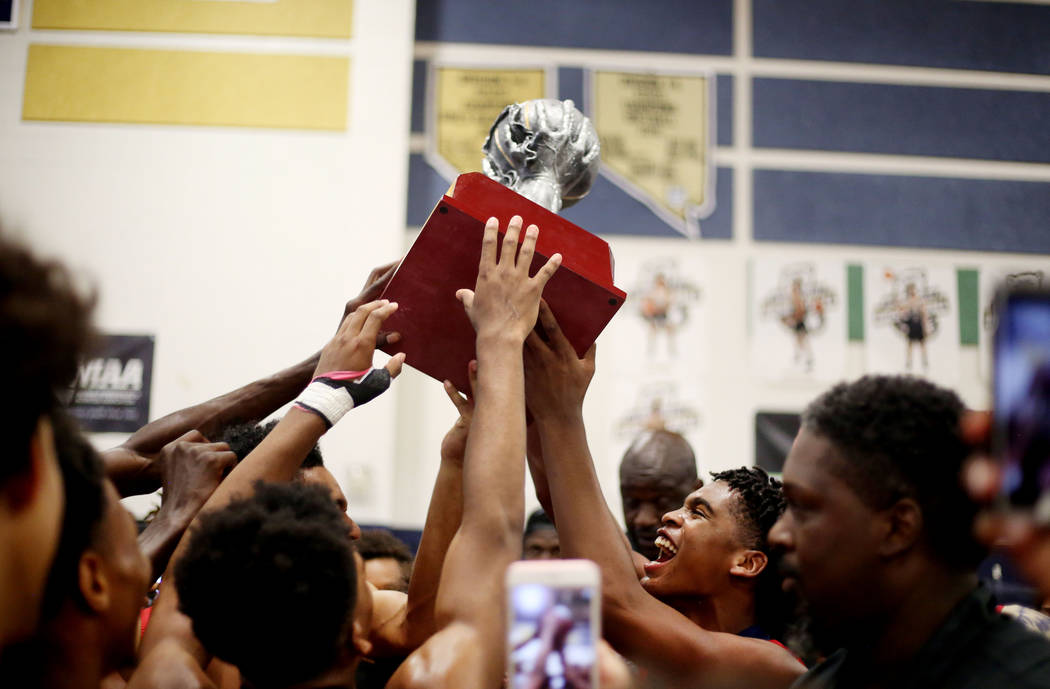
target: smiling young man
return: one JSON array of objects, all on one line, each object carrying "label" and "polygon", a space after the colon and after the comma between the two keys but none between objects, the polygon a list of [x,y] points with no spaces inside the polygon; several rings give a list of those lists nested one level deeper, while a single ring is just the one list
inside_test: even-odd
[{"label": "smiling young man", "polygon": [[688,494],[697,487],[698,479],[695,455],[687,440],[679,434],[662,429],[646,431],[636,438],[623,456],[619,469],[621,500],[628,539],[633,549],[649,560],[655,560],[659,554],[655,541],[664,514],[679,508]]},{"label": "smiling young man", "polygon": [[603,633],[615,649],[643,668],[649,686],[702,687],[787,687],[805,668],[785,649],[764,639],[747,638],[755,634],[757,583],[768,570],[765,535],[779,513],[783,502],[777,485],[758,469],[742,469],[715,475],[715,480],[690,494],[682,508],[665,515],[657,540],[661,553],[657,561],[648,563],[645,583],[639,583],[629,548],[601,493],[588,448],[582,417],[582,403],[594,369],[594,348],[582,360],[578,357],[545,304],[539,310],[546,341],[534,332],[526,342],[526,401],[537,425],[541,453],[534,448],[529,456],[539,495],[549,497],[564,556],[593,559],[603,569]]},{"label": "smiling young man", "polygon": [[965,495],[958,478],[968,451],[958,432],[963,405],[955,394],[914,377],[869,376],[849,384],[840,384],[815,400],[803,414],[802,427],[788,456],[783,475],[788,508],[770,534],[770,542],[784,551],[785,586],[796,587],[806,600],[818,646],[840,649],[802,678],[796,687],[828,689],[855,687],[938,687],[994,689],[1000,687],[1050,687],[1050,644],[1015,621],[995,613],[989,594],[978,587],[975,569],[983,553],[972,537],[976,508]]}]

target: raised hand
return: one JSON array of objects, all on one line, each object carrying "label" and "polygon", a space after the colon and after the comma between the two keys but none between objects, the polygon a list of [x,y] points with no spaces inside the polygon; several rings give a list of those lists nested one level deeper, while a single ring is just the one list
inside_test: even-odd
[{"label": "raised hand", "polygon": [[[340,327],[351,314],[364,304],[378,299],[385,289],[396,271],[400,261],[396,261],[373,268],[367,279],[360,293],[346,303],[343,316],[340,322]],[[387,344],[394,344],[400,340],[400,334],[396,332],[380,332],[377,338],[378,347]]]},{"label": "raised hand", "polygon": [[545,419],[580,413],[585,395],[595,369],[595,356],[596,346],[592,345],[581,360],[561,329],[546,302],[541,301],[539,308],[539,324],[546,336],[546,341],[535,331],[530,332],[525,343],[525,376],[526,404],[534,419],[541,422]]},{"label": "raised hand", "polygon": [[153,576],[157,578],[163,572],[175,547],[185,530],[237,461],[236,456],[225,443],[210,443],[199,431],[191,430],[166,445],[160,450],[154,464],[158,466],[161,474],[163,491],[162,504],[156,516],[139,538],[139,545],[151,562]]},{"label": "raised hand", "polygon": [[[313,376],[317,376],[336,371],[362,371],[371,367],[373,356],[381,326],[386,319],[397,310],[397,303],[383,300],[366,303],[359,307],[344,320],[335,336],[322,351]],[[401,353],[392,357],[385,367],[392,379],[400,373],[405,356]]]},{"label": "raised hand", "polygon": [[162,471],[163,500],[161,509],[174,514],[180,514],[191,519],[204,504],[228,472],[237,463],[237,457],[224,442],[210,442],[199,431],[193,430],[164,446],[157,457]]},{"label": "raised hand", "polygon": [[1050,596],[1050,525],[1038,522],[1030,512],[1005,510],[996,505],[1002,482],[1002,465],[988,453],[992,430],[992,415],[987,412],[967,412],[961,422],[962,436],[975,449],[963,470],[963,482],[972,498],[987,507],[978,517],[975,527],[978,538],[987,545],[1007,549],[1027,580],[1037,587],[1043,596]]},{"label": "raised hand", "polygon": [[473,391],[476,385],[477,375],[477,361],[470,361],[468,372],[471,385],[471,394],[465,398],[450,381],[446,380],[443,384],[446,393],[459,413],[459,417],[444,437],[441,446],[441,457],[443,461],[453,461],[462,463],[465,453],[469,431],[474,412],[474,404]]},{"label": "raised hand", "polygon": [[530,224],[518,251],[518,241],[523,221],[519,215],[510,220],[498,257],[497,252],[499,222],[496,218],[490,218],[485,227],[477,280],[474,290],[460,289],[456,295],[463,305],[479,338],[495,337],[523,341],[536,322],[539,299],[544,287],[561,263],[561,254],[553,254],[533,278],[528,275],[540,229]]}]

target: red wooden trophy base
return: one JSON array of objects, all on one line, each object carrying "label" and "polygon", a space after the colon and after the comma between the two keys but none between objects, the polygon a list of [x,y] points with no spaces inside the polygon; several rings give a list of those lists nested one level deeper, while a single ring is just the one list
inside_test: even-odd
[{"label": "red wooden trophy base", "polygon": [[455,296],[457,289],[475,287],[483,230],[488,217],[499,218],[501,238],[512,215],[521,215],[525,227],[532,223],[541,228],[530,273],[534,274],[553,253],[562,253],[563,263],[544,289],[544,297],[579,356],[583,356],[625,300],[626,294],[613,285],[612,256],[608,243],[478,172],[459,175],[452,190],[437,203],[421,232],[381,296],[399,304],[399,308],[384,324],[384,330],[401,332],[402,340],[382,349],[388,353],[406,352],[406,363],[438,380],[451,380],[461,392],[469,392],[467,365],[475,356],[475,333],[463,308]]}]

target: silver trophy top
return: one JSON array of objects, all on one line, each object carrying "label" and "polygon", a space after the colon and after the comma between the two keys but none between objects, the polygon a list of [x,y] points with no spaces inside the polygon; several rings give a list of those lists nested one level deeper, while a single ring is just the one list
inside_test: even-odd
[{"label": "silver trophy top", "polygon": [[600,157],[599,139],[591,121],[576,108],[572,100],[537,99],[506,106],[496,119],[482,148],[484,153],[483,168],[486,175],[555,213],[572,205],[588,193],[597,174]]}]

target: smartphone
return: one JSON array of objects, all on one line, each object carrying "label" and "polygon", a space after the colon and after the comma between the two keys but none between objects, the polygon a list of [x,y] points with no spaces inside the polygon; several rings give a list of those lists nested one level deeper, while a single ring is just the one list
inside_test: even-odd
[{"label": "smartphone", "polygon": [[1050,524],[1050,290],[1025,287],[1013,287],[1001,290],[997,297],[998,322],[994,342],[994,367],[993,400],[995,429],[993,440],[995,453],[1003,462],[1002,494],[1005,502],[1014,507],[1031,511],[1035,520]]},{"label": "smartphone", "polygon": [[510,689],[598,689],[597,644],[600,637],[600,569],[590,560],[538,560],[512,563],[507,570],[506,581],[508,619],[507,630],[507,667]]}]

